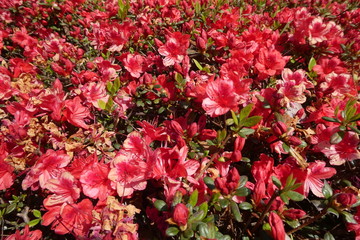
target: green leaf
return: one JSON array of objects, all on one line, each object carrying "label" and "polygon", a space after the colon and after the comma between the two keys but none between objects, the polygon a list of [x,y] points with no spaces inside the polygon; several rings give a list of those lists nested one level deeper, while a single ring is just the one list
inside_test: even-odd
[{"label": "green leaf", "polygon": [[231,118],[230,118],[226,120],[226,125],[229,126],[230,126],[234,124],[234,120]]},{"label": "green leaf", "polygon": [[101,109],[104,110],[106,109],[106,104],[103,100],[99,99],[101,100],[98,100],[98,104]]},{"label": "green leaf", "polygon": [[246,175],[242,175],[240,178],[239,187],[237,188],[241,188],[245,186],[245,185],[248,181],[248,177]]},{"label": "green leaf", "polygon": [[249,210],[253,208],[252,204],[251,204],[247,202],[243,202],[239,204],[239,208],[243,210]]},{"label": "green leaf", "polygon": [[326,232],[324,236],[324,240],[335,240],[334,236],[329,232]]},{"label": "green leaf", "polygon": [[232,212],[234,217],[237,222],[241,222],[242,221],[242,217],[240,212],[239,207],[236,202],[232,201],[231,201],[230,205],[231,209]]},{"label": "green leaf", "polygon": [[107,102],[105,108],[106,110],[110,112],[112,109],[114,103],[112,97],[110,97]]},{"label": "green leaf", "polygon": [[261,116],[253,116],[251,117],[250,117],[242,121],[241,122],[242,125],[246,127],[250,127],[254,126],[260,122],[262,118]]},{"label": "green leaf", "polygon": [[120,86],[120,79],[118,78],[116,78],[113,83],[113,85],[112,89],[114,94],[119,90]]},{"label": "green leaf", "polygon": [[36,218],[38,219],[34,219],[32,220],[28,223],[29,227],[32,227],[38,224],[41,220],[42,219]]},{"label": "green leaf", "polygon": [[205,184],[212,190],[215,189],[215,185],[214,180],[210,177],[204,177],[204,179],[203,179]]},{"label": "green leaf", "polygon": [[32,210],[33,215],[37,218],[41,218],[41,212],[39,210],[33,209],[35,210]]},{"label": "green leaf", "polygon": [[343,131],[339,131],[335,133],[331,136],[330,141],[331,144],[337,144],[341,142],[345,134],[345,132]]},{"label": "green leaf", "polygon": [[208,210],[208,202],[206,201],[199,206],[199,211],[203,211],[204,215],[205,216],[201,218],[203,219],[207,214]]},{"label": "green leaf", "polygon": [[171,207],[175,207],[177,204],[181,203],[183,195],[182,194],[180,191],[178,191],[176,192],[171,205],[173,206]]},{"label": "green leaf", "polygon": [[8,214],[12,212],[16,209],[17,206],[16,203],[12,203],[6,207],[5,215],[6,214]]},{"label": "green leaf", "polygon": [[271,231],[271,227],[269,223],[265,223],[262,225],[262,229],[265,231]]},{"label": "green leaf", "polygon": [[332,208],[328,208],[327,211],[327,213],[329,213],[333,214],[337,217],[339,217],[339,215],[338,211]]},{"label": "green leaf", "polygon": [[322,192],[325,198],[326,199],[330,199],[328,198],[332,197],[333,193],[333,191],[331,187],[327,182],[328,181],[324,181],[324,185],[322,189]]},{"label": "green leaf", "polygon": [[112,82],[108,82],[106,86],[108,91],[108,92],[112,93],[113,83]]},{"label": "green leaf", "polygon": [[198,191],[199,190],[195,189],[190,196],[189,201],[188,203],[194,207],[196,206],[198,199]]},{"label": "green leaf", "polygon": [[290,152],[290,147],[285,143],[283,143],[282,146],[285,152]]},{"label": "green leaf", "polygon": [[254,129],[248,128],[243,128],[238,132],[240,136],[246,138],[246,136],[253,134],[255,131]]},{"label": "green leaf", "polygon": [[350,125],[349,124],[350,129],[357,133],[358,134],[360,134],[360,130]]},{"label": "green leaf", "polygon": [[219,203],[222,208],[224,208],[228,207],[229,203],[230,203],[228,199],[219,199]]},{"label": "green leaf", "polygon": [[287,194],[287,192],[283,192],[285,193],[281,193],[280,196],[280,197],[285,204],[289,204],[289,200]]},{"label": "green leaf", "polygon": [[167,211],[167,205],[165,201],[161,200],[156,200],[154,203],[155,208],[160,211]]},{"label": "green leaf", "polygon": [[185,86],[186,82],[186,78],[185,80],[182,75],[176,72],[175,75],[175,79],[178,84],[178,85],[180,88],[181,89]]},{"label": "green leaf", "polygon": [[218,141],[219,143],[223,141],[226,137],[227,133],[227,132],[225,128],[223,129],[222,130],[218,132]]},{"label": "green leaf", "polygon": [[289,190],[291,191],[286,192],[286,194],[291,200],[296,201],[300,201],[304,200],[305,197],[303,197],[305,196],[297,192],[293,191]]},{"label": "green leaf", "polygon": [[354,218],[354,217],[351,213],[344,211],[340,213],[345,217],[346,222],[350,223],[357,224],[357,222]]},{"label": "green leaf", "polygon": [[351,117],[349,121],[351,122],[355,122],[360,120],[360,114],[358,114],[356,115],[352,117]]},{"label": "green leaf", "polygon": [[272,181],[277,188],[278,186],[278,189],[281,189],[282,188],[282,184],[280,180],[275,176],[272,176]]},{"label": "green leaf", "polygon": [[206,215],[202,210],[200,210],[196,212],[189,217],[188,221],[189,223],[201,221]]},{"label": "green leaf", "polygon": [[248,117],[250,113],[252,110],[254,104],[249,104],[243,108],[240,112],[240,121],[241,121]]},{"label": "green leaf", "polygon": [[194,62],[198,69],[201,71],[203,70],[203,68],[199,62],[195,59],[193,59]]},{"label": "green leaf", "polygon": [[232,109],[231,112],[232,118],[236,126],[237,124],[238,126],[239,122],[238,118],[236,114]]},{"label": "green leaf", "polygon": [[329,117],[322,117],[323,120],[331,122],[342,123],[337,119]]},{"label": "green leaf", "polygon": [[250,194],[250,190],[249,189],[245,187],[242,187],[240,188],[235,191],[235,195],[238,196],[248,196]]},{"label": "green leaf", "polygon": [[179,229],[176,227],[169,227],[166,231],[166,235],[170,237],[175,236],[179,233]]},{"label": "green leaf", "polygon": [[315,58],[312,57],[309,62],[308,66],[308,70],[311,71],[312,71],[313,67],[316,65],[316,61]]}]

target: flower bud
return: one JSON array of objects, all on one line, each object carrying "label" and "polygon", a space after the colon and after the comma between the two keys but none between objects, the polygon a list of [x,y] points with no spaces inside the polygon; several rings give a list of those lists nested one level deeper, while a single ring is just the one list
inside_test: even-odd
[{"label": "flower bud", "polygon": [[283,212],[283,215],[287,218],[292,220],[299,219],[306,215],[306,212],[302,211],[304,210],[296,209],[288,209]]},{"label": "flower bud", "polygon": [[176,205],[174,210],[173,213],[173,219],[175,223],[179,226],[184,226],[188,223],[187,222],[189,214],[189,209],[182,203],[180,203]]},{"label": "flower bud", "polygon": [[342,208],[349,208],[354,204],[357,202],[356,196],[354,194],[350,193],[339,193],[341,194],[337,195],[335,201],[336,205],[337,205]]},{"label": "flower bud", "polygon": [[294,136],[290,136],[288,139],[288,143],[295,146],[298,146],[302,144],[302,141],[298,138]]},{"label": "flower bud", "polygon": [[281,122],[277,122],[272,125],[272,130],[275,135],[276,136],[278,137],[282,135],[287,132],[287,127],[285,123]]}]

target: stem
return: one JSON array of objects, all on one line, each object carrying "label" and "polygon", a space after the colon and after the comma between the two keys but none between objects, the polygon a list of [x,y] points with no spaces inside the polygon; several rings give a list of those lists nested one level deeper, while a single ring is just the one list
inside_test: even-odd
[{"label": "stem", "polygon": [[275,191],[270,199],[267,204],[264,211],[262,213],[260,217],[253,228],[252,228],[251,232],[254,233],[258,228],[263,221],[273,202],[279,194],[279,192],[280,191],[276,190]]},{"label": "stem", "polygon": [[305,222],[299,226],[287,232],[288,235],[293,233],[305,227],[321,218],[322,216],[326,215],[328,208],[329,207],[325,207],[320,213],[312,218],[309,219]]}]

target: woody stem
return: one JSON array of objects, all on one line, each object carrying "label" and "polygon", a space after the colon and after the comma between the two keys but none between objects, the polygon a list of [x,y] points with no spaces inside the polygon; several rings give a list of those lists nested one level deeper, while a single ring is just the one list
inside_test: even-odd
[{"label": "woody stem", "polygon": [[329,207],[325,207],[320,213],[312,218],[310,218],[302,224],[299,226],[287,232],[287,234],[291,234],[311,224],[319,219],[323,216],[326,215],[328,208]]},{"label": "woody stem", "polygon": [[260,217],[253,228],[252,228],[251,232],[254,233],[256,231],[263,221],[273,202],[279,194],[279,192],[280,191],[276,190],[275,191],[270,199],[267,204],[265,208]]}]

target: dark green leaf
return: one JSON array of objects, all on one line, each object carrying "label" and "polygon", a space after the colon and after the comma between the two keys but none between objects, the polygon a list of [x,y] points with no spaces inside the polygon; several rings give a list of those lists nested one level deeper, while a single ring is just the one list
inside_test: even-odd
[{"label": "dark green leaf", "polygon": [[172,237],[172,236],[176,236],[179,232],[179,229],[176,227],[169,227],[166,231],[166,235]]},{"label": "dark green leaf", "polygon": [[156,200],[154,203],[155,208],[160,211],[166,211],[167,209],[167,205],[165,201],[161,200]]},{"label": "dark green leaf", "polygon": [[333,193],[333,191],[331,187],[327,182],[328,181],[324,181],[324,185],[322,189],[322,192],[325,198],[326,199],[330,199],[328,198],[332,197]]},{"label": "dark green leaf", "polygon": [[349,124],[350,129],[357,133],[358,134],[360,134],[360,130],[355,127],[354,127],[350,125]]},{"label": "dark green leaf", "polygon": [[210,177],[206,177],[203,179],[205,184],[212,190],[215,189],[215,185],[214,180]]},{"label": "dark green leaf", "polygon": [[250,194],[250,190],[249,189],[245,187],[240,187],[242,188],[237,189],[235,193],[236,196],[248,196]]},{"label": "dark green leaf", "polygon": [[301,201],[305,198],[304,195],[301,194],[297,192],[293,191],[292,192],[291,190],[286,193],[286,194],[291,200],[296,201]]},{"label": "dark green leaf", "polygon": [[202,210],[200,210],[196,212],[189,217],[188,221],[189,223],[201,221],[206,215]]},{"label": "dark green leaf", "polygon": [[236,202],[232,201],[231,201],[230,205],[231,209],[232,212],[234,217],[237,222],[241,222],[242,221],[242,217],[240,212],[239,207]]},{"label": "dark green leaf", "polygon": [[322,117],[323,120],[331,122],[342,123],[337,119],[329,117]]},{"label": "dark green leaf", "polygon": [[227,199],[219,199],[219,203],[222,208],[224,208],[228,207],[229,203],[229,200]]},{"label": "dark green leaf", "polygon": [[324,236],[324,240],[335,240],[334,236],[329,232],[326,232]]},{"label": "dark green leaf", "polygon": [[283,192],[285,193],[281,193],[280,196],[280,197],[285,204],[289,204],[289,197],[287,196],[287,192]]},{"label": "dark green leaf", "polygon": [[272,181],[276,187],[278,187],[280,190],[282,188],[282,184],[280,180],[275,176],[272,176]]},{"label": "dark green leaf", "polygon": [[285,152],[289,152],[290,151],[290,147],[285,143],[283,143],[282,146]]}]

